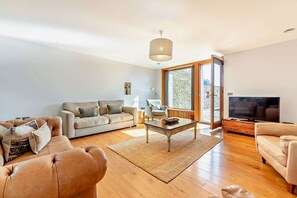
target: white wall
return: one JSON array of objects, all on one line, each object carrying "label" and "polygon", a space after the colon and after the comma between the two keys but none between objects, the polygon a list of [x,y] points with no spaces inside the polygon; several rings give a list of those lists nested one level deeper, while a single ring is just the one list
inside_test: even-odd
[{"label": "white wall", "polygon": [[[104,99],[124,99],[127,105],[137,105],[139,99],[139,106],[145,106],[145,99],[153,97],[149,89],[155,86],[155,70],[131,65],[123,63],[116,62],[95,57],[67,51],[27,42],[0,37],[0,120],[6,120],[25,116],[36,117],[50,115],[58,115],[62,103],[66,101],[96,101]],[[124,82],[132,82],[132,95],[124,95]]]},{"label": "white wall", "polygon": [[160,69],[156,69],[155,72],[155,86],[156,92],[158,96],[159,99],[162,99],[162,70]]},{"label": "white wall", "polygon": [[281,121],[285,121],[297,123],[297,40],[287,42],[236,53],[225,55],[225,71],[224,75],[225,89],[225,111],[224,115],[228,117],[228,98],[227,93],[233,93],[234,96],[279,96],[281,104]]}]

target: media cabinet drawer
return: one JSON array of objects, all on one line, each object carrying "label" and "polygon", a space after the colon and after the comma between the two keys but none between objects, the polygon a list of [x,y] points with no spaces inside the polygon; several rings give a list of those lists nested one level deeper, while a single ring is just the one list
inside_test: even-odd
[{"label": "media cabinet drawer", "polygon": [[254,131],[255,123],[253,122],[244,121],[236,120],[224,119],[223,122],[223,127],[225,132],[229,131],[242,133],[252,135],[254,135]]}]

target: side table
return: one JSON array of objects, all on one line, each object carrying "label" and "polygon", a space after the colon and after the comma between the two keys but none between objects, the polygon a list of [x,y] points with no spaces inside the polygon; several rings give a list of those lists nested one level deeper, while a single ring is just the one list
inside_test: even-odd
[{"label": "side table", "polygon": [[145,120],[145,110],[140,109],[139,111],[138,109],[138,124],[144,124]]}]

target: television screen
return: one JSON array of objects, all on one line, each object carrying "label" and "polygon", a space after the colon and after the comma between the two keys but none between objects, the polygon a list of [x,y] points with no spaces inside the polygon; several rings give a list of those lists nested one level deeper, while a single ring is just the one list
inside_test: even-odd
[{"label": "television screen", "polygon": [[262,121],[279,122],[280,120],[280,98],[278,97],[229,97],[229,117],[246,119],[255,121],[257,120]]}]

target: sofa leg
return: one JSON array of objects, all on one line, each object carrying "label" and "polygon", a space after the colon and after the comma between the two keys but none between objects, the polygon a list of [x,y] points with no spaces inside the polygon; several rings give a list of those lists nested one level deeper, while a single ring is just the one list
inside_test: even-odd
[{"label": "sofa leg", "polygon": [[266,164],[266,160],[262,157],[262,163],[265,164]]},{"label": "sofa leg", "polygon": [[297,186],[289,183],[287,183],[287,184],[287,191],[293,194],[295,189],[295,186]]}]

